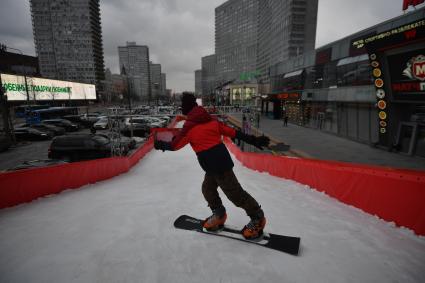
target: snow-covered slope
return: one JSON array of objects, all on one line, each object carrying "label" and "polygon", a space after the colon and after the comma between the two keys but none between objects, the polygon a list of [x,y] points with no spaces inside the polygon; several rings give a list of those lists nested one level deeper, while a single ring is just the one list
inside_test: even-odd
[{"label": "snow-covered slope", "polygon": [[[301,236],[301,254],[297,257],[233,240],[174,229],[173,220],[182,213],[204,218],[210,213],[201,193],[203,174],[191,149],[187,147],[177,152],[151,152],[128,173],[100,183],[37,200],[31,203],[0,211],[0,282],[236,282],[425,282],[425,238],[415,236],[412,232],[398,228],[299,184],[247,169],[236,162],[235,171],[243,187],[253,195],[262,205],[268,219],[267,229],[274,233]],[[247,223],[248,219],[241,209],[234,207],[223,197],[228,210],[228,224],[241,226]]]}]

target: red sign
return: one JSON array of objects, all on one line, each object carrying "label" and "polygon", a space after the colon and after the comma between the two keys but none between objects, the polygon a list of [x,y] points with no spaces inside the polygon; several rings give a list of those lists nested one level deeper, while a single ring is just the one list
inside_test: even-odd
[{"label": "red sign", "polygon": [[331,61],[332,52],[332,48],[330,48],[323,50],[319,51],[316,53],[316,57],[315,59],[316,65],[323,64],[324,64]]},{"label": "red sign", "polygon": [[298,99],[300,98],[300,94],[298,93],[282,93],[275,96],[279,99],[284,99],[282,100],[291,99]]},{"label": "red sign", "polygon": [[407,82],[405,83],[394,83],[392,84],[392,88],[394,92],[420,92],[422,89],[421,84],[417,82]]},{"label": "red sign", "polygon": [[425,2],[425,0],[403,0],[403,10],[409,9],[407,8],[410,6],[415,6]]},{"label": "red sign", "polygon": [[422,81],[424,81],[425,79],[425,56],[418,56],[415,61],[414,61],[412,66],[413,76],[418,79]]}]

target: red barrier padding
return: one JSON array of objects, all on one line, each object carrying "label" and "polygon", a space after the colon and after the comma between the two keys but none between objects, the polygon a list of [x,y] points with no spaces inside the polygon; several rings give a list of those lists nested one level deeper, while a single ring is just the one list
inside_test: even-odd
[{"label": "red barrier padding", "polygon": [[30,201],[39,197],[51,194],[59,193],[65,189],[71,189],[78,188],[84,185],[97,182],[128,171],[130,167],[127,157],[116,157],[112,158],[98,159],[89,161],[72,163],[46,167],[0,173],[0,208],[7,207]]},{"label": "red barrier padding", "polygon": [[361,209],[366,212],[386,220],[411,229],[420,235],[425,235],[425,172],[409,170],[395,169],[347,163],[294,158],[254,153],[241,152],[239,148],[228,139],[226,139],[226,145],[239,161],[247,167],[262,172],[267,172],[272,175],[296,181],[323,192],[345,203]]},{"label": "red barrier padding", "polygon": [[[40,197],[52,194],[55,194],[67,189],[74,189],[89,184],[104,180],[126,172],[150,151],[153,147],[153,138],[151,135],[148,140],[137,150],[130,157],[116,157],[99,159],[52,166],[0,173],[0,208],[10,207],[21,203],[28,202]],[[177,122],[182,118],[176,118],[170,123],[169,127],[174,127]]]}]

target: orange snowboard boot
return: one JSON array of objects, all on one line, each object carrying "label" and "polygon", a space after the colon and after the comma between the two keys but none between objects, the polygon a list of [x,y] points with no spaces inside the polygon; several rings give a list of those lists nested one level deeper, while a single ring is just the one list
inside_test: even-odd
[{"label": "orange snowboard boot", "polygon": [[222,228],[223,228],[225,222],[227,218],[227,215],[225,210],[224,207],[219,207],[221,208],[215,209],[213,210],[213,214],[204,220],[203,227],[204,228],[209,231],[216,231]]},{"label": "orange snowboard boot", "polygon": [[242,235],[243,235],[245,239],[252,240],[258,239],[262,237],[264,228],[266,223],[266,219],[262,210],[258,213],[258,214],[251,217],[251,221],[242,229]]}]

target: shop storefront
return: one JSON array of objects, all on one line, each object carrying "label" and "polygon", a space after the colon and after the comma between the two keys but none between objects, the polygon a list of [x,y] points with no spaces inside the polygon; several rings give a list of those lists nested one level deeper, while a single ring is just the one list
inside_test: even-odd
[{"label": "shop storefront", "polygon": [[365,44],[369,57],[375,89],[377,112],[377,119],[379,119],[379,144],[390,149],[395,149],[407,154],[425,157],[425,31],[425,20],[412,22],[360,40],[356,44]]},{"label": "shop storefront", "polygon": [[261,108],[263,113],[274,119],[281,119],[286,116],[288,116],[288,120],[292,123],[298,124],[302,124],[305,116],[301,102],[301,93],[281,93],[277,94],[270,94],[263,98]]},{"label": "shop storefront", "polygon": [[238,106],[242,107],[249,106],[257,106],[258,102],[257,103],[258,95],[258,85],[256,84],[244,84],[242,85],[231,85],[229,86],[230,96],[230,104],[234,106]]}]

